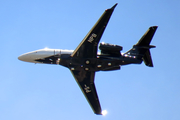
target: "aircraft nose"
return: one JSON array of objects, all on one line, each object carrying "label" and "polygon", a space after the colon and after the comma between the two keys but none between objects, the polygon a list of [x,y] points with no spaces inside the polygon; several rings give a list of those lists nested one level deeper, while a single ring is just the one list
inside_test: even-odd
[{"label": "aircraft nose", "polygon": [[26,53],[19,56],[18,59],[22,61],[29,62],[36,63],[34,56],[35,58],[34,53],[35,52],[29,52],[31,53]]},{"label": "aircraft nose", "polygon": [[28,55],[23,55],[25,54],[21,55],[17,58],[22,61],[27,61],[28,59]]}]

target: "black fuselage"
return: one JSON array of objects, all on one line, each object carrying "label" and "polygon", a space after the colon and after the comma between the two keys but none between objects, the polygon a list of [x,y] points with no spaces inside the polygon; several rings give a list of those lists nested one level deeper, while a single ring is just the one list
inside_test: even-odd
[{"label": "black fuselage", "polygon": [[142,62],[142,60],[139,60],[130,56],[124,57],[126,56],[114,57],[104,56],[98,55],[97,58],[82,58],[80,59],[71,57],[70,55],[65,55],[67,56],[62,56],[61,55],[59,64],[68,68],[71,70],[78,70],[83,69],[89,71],[104,71],[119,70],[121,65],[136,64],[141,64]]}]

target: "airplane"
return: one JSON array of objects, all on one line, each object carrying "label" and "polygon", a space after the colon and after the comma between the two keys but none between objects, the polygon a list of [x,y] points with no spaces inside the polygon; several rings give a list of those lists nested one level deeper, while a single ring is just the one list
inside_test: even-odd
[{"label": "airplane", "polygon": [[[99,44],[101,38],[111,16],[114,10],[117,5],[117,2],[114,6],[106,10],[92,28],[87,34],[75,50],[50,49],[49,48],[41,49],[26,53],[19,56],[18,59],[22,61],[34,63],[62,65],[70,70],[83,93],[90,105],[95,114],[102,115],[102,111],[98,96],[96,91],[95,82],[94,84],[95,73],[99,71],[107,71],[120,70],[121,66],[125,65],[134,64],[141,64],[143,60],[146,66],[153,67],[153,64],[150,52],[150,48],[155,48],[155,46],[149,45],[155,33],[158,26],[154,26],[150,27],[147,31],[135,45],[128,51],[122,54],[121,52],[123,48],[122,46],[106,43],[103,42]],[[99,48],[100,52],[98,52],[98,44]]]}]

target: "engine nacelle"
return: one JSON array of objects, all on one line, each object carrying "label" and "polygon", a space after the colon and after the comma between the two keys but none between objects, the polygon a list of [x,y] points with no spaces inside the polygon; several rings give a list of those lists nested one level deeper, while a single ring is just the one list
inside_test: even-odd
[{"label": "engine nacelle", "polygon": [[112,51],[120,51],[124,48],[121,46],[112,44],[106,43],[100,43],[99,49],[101,50]]},{"label": "engine nacelle", "polygon": [[121,55],[120,51],[124,48],[122,46],[110,44],[108,43],[100,43],[99,48],[101,51],[101,55],[115,56],[121,56]]}]

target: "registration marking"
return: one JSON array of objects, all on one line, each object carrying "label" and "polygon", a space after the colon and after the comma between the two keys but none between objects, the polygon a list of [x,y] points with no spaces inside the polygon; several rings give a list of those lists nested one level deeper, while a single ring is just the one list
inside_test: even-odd
[{"label": "registration marking", "polygon": [[90,37],[89,36],[88,42],[92,43],[94,40],[95,37],[96,39],[97,35],[93,33]]},{"label": "registration marking", "polygon": [[86,93],[90,93],[91,91],[90,87],[85,84],[84,87],[84,89]]}]

